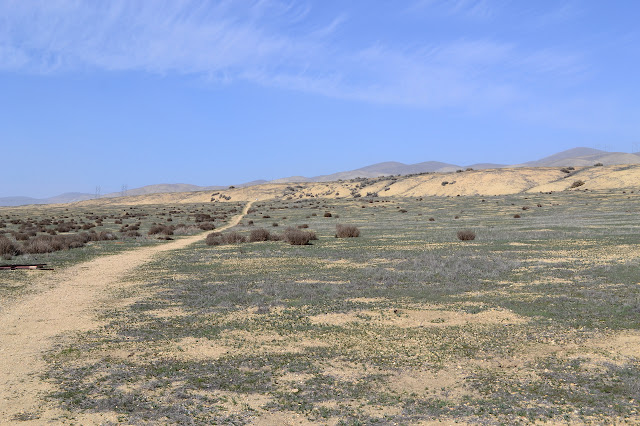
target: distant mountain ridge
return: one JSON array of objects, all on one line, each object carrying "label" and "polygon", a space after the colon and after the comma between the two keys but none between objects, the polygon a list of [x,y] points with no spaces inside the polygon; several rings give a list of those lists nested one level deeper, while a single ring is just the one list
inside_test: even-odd
[{"label": "distant mountain ridge", "polygon": [[589,166],[599,163],[606,165],[629,164],[640,164],[640,153],[609,152],[591,148],[578,147],[567,150],[536,160],[519,164],[508,165],[492,163],[478,163],[465,166],[434,161],[430,161],[413,164],[406,164],[398,162],[383,162],[348,171],[313,177],[295,176],[273,180],[269,183],[310,182],[323,182],[352,179],[358,177],[371,178],[390,175],[402,175],[422,173],[445,173],[468,168],[479,170],[512,167],[561,167],[572,166],[576,167]]},{"label": "distant mountain ridge", "polygon": [[630,164],[640,164],[640,155],[632,153],[614,152],[610,152],[588,148],[574,148],[537,160],[514,166],[537,167],[572,166],[576,167],[591,166],[597,163],[601,163],[605,165]]},{"label": "distant mountain ridge", "polygon": [[[114,198],[124,196],[132,196],[145,195],[157,193],[166,193],[189,192],[219,190],[228,188],[228,186],[200,186],[189,184],[158,184],[154,185],[149,185],[124,191],[108,193],[100,196],[100,198]],[[38,199],[38,198],[18,196],[12,197],[0,197],[0,207],[9,207],[25,205],[38,205],[47,204],[70,203],[89,200],[96,198],[96,194],[82,193],[65,193],[53,197]],[[268,181],[262,180],[258,180],[234,186],[240,188],[265,183]]]},{"label": "distant mountain ridge", "polygon": [[[479,163],[465,166],[435,161],[429,161],[413,164],[407,164],[391,161],[378,163],[352,170],[312,177],[298,176],[293,176],[276,179],[271,181],[258,180],[232,186],[240,188],[266,183],[315,182],[328,182],[342,180],[348,180],[360,177],[369,178],[392,175],[404,175],[424,173],[447,173],[462,169],[472,168],[476,170],[512,167],[562,167],[571,166],[575,167],[590,166],[599,163],[606,165],[629,164],[640,164],[640,152],[635,153],[609,152],[591,148],[577,147],[554,154],[540,159],[519,164],[508,165],[489,163]],[[104,195],[100,198],[109,198],[152,194],[220,190],[228,188],[228,186],[200,186],[188,184],[156,184],[128,190],[124,192],[115,192]],[[16,206],[30,204],[41,204],[68,203],[93,199],[96,194],[78,193],[66,193],[56,196],[42,199],[18,196],[10,197],[0,197],[0,206]]]}]

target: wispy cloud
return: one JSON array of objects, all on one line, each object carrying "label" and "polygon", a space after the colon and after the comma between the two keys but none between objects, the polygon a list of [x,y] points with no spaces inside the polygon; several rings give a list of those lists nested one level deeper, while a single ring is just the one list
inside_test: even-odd
[{"label": "wispy cloud", "polygon": [[304,49],[296,41],[279,35],[265,23],[267,16],[271,21],[291,23],[303,18],[305,11],[285,4],[265,1],[211,3],[191,1],[127,1],[117,0],[99,4],[60,0],[24,3],[13,2],[0,6],[7,23],[0,32],[0,45],[12,48],[12,54],[23,60],[3,61],[0,66],[5,69],[20,67],[35,72],[48,72],[74,70],[80,67],[93,67],[110,70],[124,70],[139,69],[156,72],[206,73],[238,67],[247,67],[274,63],[278,57],[289,57]]},{"label": "wispy cloud", "polygon": [[[545,76],[569,75],[582,72],[581,57],[576,54],[570,55],[553,48],[535,50],[523,49],[515,43],[482,38],[440,40],[419,45],[384,38],[358,47],[350,47],[336,42],[335,34],[348,24],[348,16],[340,13],[324,22],[308,23],[312,10],[309,3],[263,0],[224,1],[215,3],[201,0],[169,1],[115,0],[103,2],[82,2],[71,0],[45,0],[25,2],[16,0],[0,3],[0,69],[7,71],[51,73],[90,69],[200,75],[214,81],[246,80],[259,84],[359,101],[430,107],[498,108],[523,99],[527,92],[514,76],[523,73]],[[459,0],[445,3],[451,13],[487,18],[495,12],[485,0]]]},{"label": "wispy cloud", "polygon": [[493,18],[496,13],[496,7],[486,0],[415,0],[406,8],[406,12],[413,13],[419,12],[440,15],[456,16],[470,19],[485,20]]}]

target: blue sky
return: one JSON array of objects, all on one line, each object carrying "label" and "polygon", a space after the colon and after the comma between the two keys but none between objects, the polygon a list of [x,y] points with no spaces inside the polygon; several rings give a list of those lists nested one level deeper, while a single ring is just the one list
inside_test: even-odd
[{"label": "blue sky", "polygon": [[0,196],[21,195],[43,197],[71,191],[92,193],[99,184],[103,193],[158,183],[227,184],[297,175],[312,176],[357,168],[381,161],[418,162],[436,160],[464,165],[478,162],[519,163],[581,145],[628,153],[639,140],[639,123],[640,1],[534,1],[479,0],[333,1],[236,0],[230,1],[126,0],[92,1],[66,0],[0,0],[0,137],[3,177],[0,181]]}]

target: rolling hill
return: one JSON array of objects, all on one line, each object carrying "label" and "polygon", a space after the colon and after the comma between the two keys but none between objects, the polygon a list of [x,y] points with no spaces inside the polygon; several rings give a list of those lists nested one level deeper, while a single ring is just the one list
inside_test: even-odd
[{"label": "rolling hill", "polygon": [[[606,166],[640,164],[640,153],[609,152],[591,148],[579,147],[557,153],[540,159],[513,165],[508,165],[489,163],[479,163],[465,166],[435,161],[429,161],[413,164],[407,164],[392,161],[378,163],[352,170],[312,177],[292,176],[269,181],[259,180],[233,186],[237,189],[245,189],[268,183],[274,185],[286,185],[291,183],[306,184],[328,183],[363,178],[371,179],[386,176],[403,176],[430,173],[449,173],[470,168],[474,171],[523,168],[568,167],[591,167],[595,164],[600,163]],[[159,194],[219,191],[226,191],[227,186],[200,186],[188,184],[158,184],[127,190],[126,198]],[[0,206],[15,206],[29,204],[69,203],[95,199],[95,194],[77,193],[66,193],[53,197],[41,199],[17,196],[0,198]],[[445,190],[436,186],[437,190],[429,190],[428,194],[443,195],[452,192],[450,186]],[[114,192],[102,196],[100,200],[123,197],[123,192]],[[503,172],[500,176],[508,176],[510,172]],[[184,196],[179,199],[190,199],[194,197]],[[472,193],[484,193],[473,189]],[[319,193],[330,191],[326,188]],[[470,187],[477,187],[476,183]],[[162,199],[157,196],[151,198]]]}]

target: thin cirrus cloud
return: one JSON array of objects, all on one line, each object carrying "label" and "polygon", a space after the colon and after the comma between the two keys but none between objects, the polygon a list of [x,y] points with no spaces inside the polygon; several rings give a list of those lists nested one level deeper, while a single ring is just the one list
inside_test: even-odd
[{"label": "thin cirrus cloud", "polygon": [[404,11],[409,14],[428,12],[444,16],[456,16],[468,19],[486,20],[495,16],[497,8],[493,6],[486,0],[416,0],[408,4]]},{"label": "thin cirrus cloud", "polygon": [[[511,42],[482,39],[445,40],[419,46],[391,37],[373,40],[367,45],[349,47],[341,43],[337,34],[348,22],[347,14],[339,14],[323,23],[309,22],[312,9],[308,3],[272,1],[225,1],[214,4],[202,1],[137,1],[81,2],[69,0],[30,1],[9,1],[0,5],[0,70],[44,74],[91,69],[201,75],[213,81],[247,80],[258,84],[318,94],[330,97],[376,103],[431,107],[463,106],[472,108],[501,107],[523,99],[527,91],[514,76],[525,71],[537,79],[576,74],[583,68],[579,54],[568,55],[552,48],[528,51]],[[484,1],[459,0],[449,6],[452,12],[487,17],[493,13]]]}]

